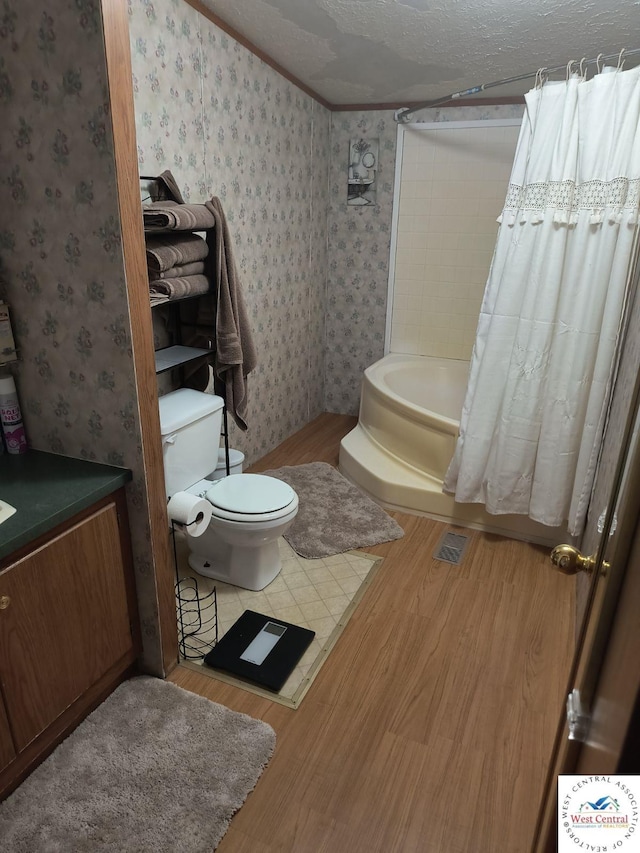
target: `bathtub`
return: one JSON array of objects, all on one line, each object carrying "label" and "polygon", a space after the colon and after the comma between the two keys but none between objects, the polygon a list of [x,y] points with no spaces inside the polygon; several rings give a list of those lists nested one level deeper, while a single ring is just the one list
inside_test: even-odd
[{"label": "bathtub", "polygon": [[454,452],[468,377],[469,362],[456,360],[392,353],[373,364],[364,371],[358,425],[341,441],[339,464],[342,473],[380,504],[388,508],[429,516],[453,523],[543,544],[554,545],[559,541],[557,529],[545,527],[523,516],[491,516],[478,504],[461,504],[442,492],[443,479]]},{"label": "bathtub", "polygon": [[375,442],[394,456],[423,473],[442,481],[454,452],[466,387],[469,363],[450,359],[390,354],[364,370],[359,422]]}]

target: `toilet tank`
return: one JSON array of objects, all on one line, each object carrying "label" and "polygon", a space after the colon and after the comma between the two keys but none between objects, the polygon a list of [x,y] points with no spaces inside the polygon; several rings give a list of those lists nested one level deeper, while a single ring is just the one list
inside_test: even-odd
[{"label": "toilet tank", "polygon": [[167,498],[206,477],[217,465],[223,411],[223,398],[187,388],[182,388],[160,397],[159,402],[165,482]]}]

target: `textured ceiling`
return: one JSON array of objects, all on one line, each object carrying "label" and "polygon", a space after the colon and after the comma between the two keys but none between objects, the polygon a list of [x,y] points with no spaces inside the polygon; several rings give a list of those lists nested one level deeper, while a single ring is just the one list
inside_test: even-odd
[{"label": "textured ceiling", "polygon": [[[308,87],[332,104],[402,103],[433,99],[471,86],[566,63],[570,59],[616,53],[622,48],[640,48],[640,0],[202,0],[205,6]],[[532,80],[491,90],[494,96],[521,94],[531,88]],[[638,57],[628,59],[625,68],[638,63]]]}]

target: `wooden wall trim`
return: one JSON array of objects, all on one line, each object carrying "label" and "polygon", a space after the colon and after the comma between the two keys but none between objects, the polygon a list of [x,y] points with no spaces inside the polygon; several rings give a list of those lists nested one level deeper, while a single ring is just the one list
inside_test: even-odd
[{"label": "wooden wall trim", "polygon": [[[519,104],[525,105],[524,96],[512,96],[510,97],[456,99],[443,104],[438,105],[437,109],[456,107],[481,106],[493,106]],[[413,109],[419,106],[425,102],[416,102],[399,105],[395,103],[361,104],[331,104],[330,109],[337,112],[342,111],[371,111],[408,109]],[[428,107],[422,107],[422,109],[428,109]]]},{"label": "wooden wall trim", "polygon": [[108,80],[115,152],[116,176],[125,272],[131,322],[133,358],[137,389],[143,460],[146,482],[152,558],[155,575],[163,674],[167,674],[178,662],[173,559],[169,545],[159,413],[151,312],[149,300],[144,237],[140,196],[128,17],[126,0],[102,0],[102,9]]}]

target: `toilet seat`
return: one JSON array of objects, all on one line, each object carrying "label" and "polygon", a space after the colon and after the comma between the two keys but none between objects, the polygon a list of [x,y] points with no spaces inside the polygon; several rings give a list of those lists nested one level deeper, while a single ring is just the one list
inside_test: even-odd
[{"label": "toilet seat", "polygon": [[298,507],[298,501],[296,493],[289,485],[278,479],[264,475],[248,474],[240,474],[226,477],[213,483],[211,487],[206,493],[206,499],[212,504],[214,517],[236,522],[247,522],[274,521],[288,515]]}]

